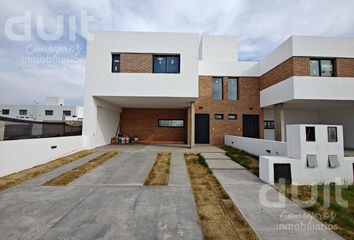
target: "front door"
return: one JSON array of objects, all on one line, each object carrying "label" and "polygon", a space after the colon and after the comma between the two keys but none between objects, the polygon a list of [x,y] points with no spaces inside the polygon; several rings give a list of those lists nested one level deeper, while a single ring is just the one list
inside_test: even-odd
[{"label": "front door", "polygon": [[281,182],[286,184],[290,184],[292,183],[291,172],[291,165],[289,164],[274,164],[274,183],[278,183]]},{"label": "front door", "polygon": [[209,114],[195,114],[195,143],[204,144],[209,144]]},{"label": "front door", "polygon": [[259,138],[259,115],[243,115],[243,137],[258,138]]}]

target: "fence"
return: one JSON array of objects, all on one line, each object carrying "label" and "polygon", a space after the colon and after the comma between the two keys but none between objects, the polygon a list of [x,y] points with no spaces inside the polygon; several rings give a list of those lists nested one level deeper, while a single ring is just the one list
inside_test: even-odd
[{"label": "fence", "polygon": [[62,121],[48,122],[44,121],[42,122],[20,119],[16,119],[0,117],[0,122],[2,122],[3,130],[2,132],[3,136],[0,136],[0,139],[7,140],[14,140],[36,138],[44,138],[66,136],[76,136],[82,134],[82,121]]}]

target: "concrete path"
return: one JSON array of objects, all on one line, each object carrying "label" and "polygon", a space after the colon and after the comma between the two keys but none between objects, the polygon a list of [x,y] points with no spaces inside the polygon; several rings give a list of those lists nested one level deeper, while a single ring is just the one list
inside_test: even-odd
[{"label": "concrete path", "polygon": [[[18,186],[0,192],[0,239],[86,239],[197,239],[203,239],[202,233],[198,223],[198,216],[191,188],[189,184],[187,171],[181,151],[172,152],[172,157],[170,182],[168,186],[142,186],[154,162],[157,152],[147,150],[146,146],[131,147],[94,169],[67,186],[56,187],[48,186],[41,186],[40,184],[70,168],[75,167],[78,163],[67,165]],[[96,155],[91,155],[78,161],[83,164]]]},{"label": "concrete path", "polygon": [[[217,160],[215,154],[206,153],[202,153],[213,172],[216,177],[242,214],[259,237],[263,240],[274,240],[301,239],[322,240],[343,239],[331,230],[326,230],[324,225],[316,219],[311,216],[297,205],[286,198],[272,187],[261,181],[251,173],[243,168],[237,163],[231,164],[229,158],[224,155]],[[273,204],[282,198],[285,204],[279,208]]]}]

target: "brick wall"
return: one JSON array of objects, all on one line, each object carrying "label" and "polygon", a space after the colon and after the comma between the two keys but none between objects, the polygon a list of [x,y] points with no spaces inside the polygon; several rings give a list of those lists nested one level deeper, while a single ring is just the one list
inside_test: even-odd
[{"label": "brick wall", "polygon": [[[125,134],[129,136],[137,135],[139,138],[139,140],[148,141],[164,141],[187,142],[187,109],[157,109],[135,108],[123,108],[120,118],[120,130],[121,134]],[[158,127],[158,119],[185,119],[184,128]]]},{"label": "brick wall", "polygon": [[352,58],[337,58],[335,61],[335,75],[338,77],[354,77],[354,59]]},{"label": "brick wall", "polygon": [[[228,78],[223,76],[223,100],[212,100],[212,76],[199,76],[199,97],[195,103],[195,113],[203,113],[210,114],[210,144],[224,144],[224,135],[229,134],[238,136],[242,136],[242,114],[258,114],[260,123],[260,137],[263,137],[263,115],[259,105],[259,93],[260,89],[259,78],[255,77],[239,77],[239,100],[228,100]],[[224,120],[215,120],[213,115],[217,113],[224,114]],[[237,114],[237,120],[228,120],[228,114]]]},{"label": "brick wall", "polygon": [[121,53],[120,56],[120,71],[123,73],[152,73],[153,63],[153,55],[149,53]]},{"label": "brick wall", "polygon": [[289,78],[293,76],[310,76],[310,58],[308,57],[291,57],[282,63],[272,69],[260,77],[261,81],[261,90],[271,86]]}]

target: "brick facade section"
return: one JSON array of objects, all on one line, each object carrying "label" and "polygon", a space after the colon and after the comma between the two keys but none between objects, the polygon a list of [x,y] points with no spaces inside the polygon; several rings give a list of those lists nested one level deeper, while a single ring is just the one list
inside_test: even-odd
[{"label": "brick facade section", "polygon": [[152,73],[153,67],[153,55],[150,53],[121,53],[120,56],[120,72],[125,73]]},{"label": "brick facade section", "polygon": [[261,90],[271,86],[289,78],[293,76],[310,76],[310,58],[308,57],[291,57],[285,61],[264,74],[260,77],[261,85]]},{"label": "brick facade section", "polygon": [[338,77],[354,77],[354,59],[352,58],[338,58],[336,59],[335,60],[335,75]]},{"label": "brick facade section", "polygon": [[[242,136],[242,114],[252,114],[259,115],[259,120],[260,124],[259,128],[260,132],[260,137],[263,138],[263,115],[259,105],[260,83],[258,77],[240,77],[238,81],[239,92],[239,100],[228,100],[228,77],[223,77],[223,100],[212,100],[212,76],[199,76],[199,97],[195,103],[195,113],[201,113],[210,114],[210,144],[224,144],[224,135],[227,134],[239,136]],[[224,120],[214,120],[214,114],[224,114]],[[237,120],[228,120],[228,114],[237,114]]]},{"label": "brick facade section", "polygon": [[[139,138],[139,140],[146,141],[157,141],[176,142],[187,143],[187,130],[188,126],[187,119],[187,109],[164,109],[130,108],[123,108],[120,117],[120,133],[125,135],[132,136],[137,135]],[[184,128],[158,127],[158,119],[184,119]]]}]

